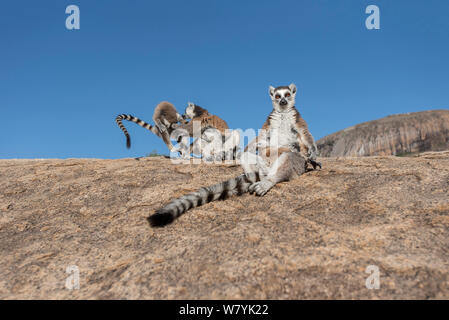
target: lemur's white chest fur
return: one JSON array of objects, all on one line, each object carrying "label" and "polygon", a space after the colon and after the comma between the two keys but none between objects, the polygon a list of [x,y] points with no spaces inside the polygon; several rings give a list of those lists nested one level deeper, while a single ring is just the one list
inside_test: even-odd
[{"label": "lemur's white chest fur", "polygon": [[270,125],[268,134],[269,140],[269,145],[273,147],[287,147],[291,148],[293,146],[297,143],[297,132],[295,129],[296,117],[296,113],[294,108],[286,112],[280,112],[274,111],[270,116]]}]

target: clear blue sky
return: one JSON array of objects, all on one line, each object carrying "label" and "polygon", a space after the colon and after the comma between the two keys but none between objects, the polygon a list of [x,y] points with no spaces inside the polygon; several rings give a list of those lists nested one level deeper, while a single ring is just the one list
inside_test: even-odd
[{"label": "clear blue sky", "polygon": [[[298,87],[297,106],[307,122],[316,140],[328,134],[358,123],[397,113],[449,108],[449,1],[352,0],[232,1],[218,0],[190,1],[114,1],[110,0],[30,1],[3,1],[0,12],[0,105],[3,117],[1,124],[0,158],[57,158],[80,157],[113,158],[142,156],[155,149],[162,153],[169,153],[161,140],[133,123],[125,122],[134,143],[130,150],[126,149],[124,136],[114,121],[116,114],[129,113],[150,122],[155,105],[162,100],[170,101],[182,112],[188,101],[194,102],[225,119],[231,128],[260,128],[271,109],[267,86],[287,85],[293,81]],[[81,13],[81,29],[69,31],[65,27],[65,7],[71,4],[79,5]],[[365,29],[365,8],[370,4],[379,5],[381,12],[381,30]]]}]

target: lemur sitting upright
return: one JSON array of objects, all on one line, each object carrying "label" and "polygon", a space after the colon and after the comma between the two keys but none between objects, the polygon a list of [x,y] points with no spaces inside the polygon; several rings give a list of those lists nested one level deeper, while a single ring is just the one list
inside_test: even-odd
[{"label": "lemur sitting upright", "polygon": [[269,86],[269,92],[273,105],[273,110],[270,114],[262,127],[262,131],[260,136],[253,140],[245,147],[245,151],[256,152],[258,148],[263,148],[267,143],[271,145],[277,144],[282,147],[286,147],[293,151],[301,152],[312,165],[314,169],[322,164],[316,162],[317,150],[316,144],[313,137],[308,129],[307,124],[295,107],[295,100],[297,89],[293,83],[288,86],[281,86],[276,88]]},{"label": "lemur sitting upright", "polygon": [[[259,196],[263,196],[274,186],[280,182],[292,180],[306,172],[309,162],[315,167],[318,163],[316,161],[316,146],[312,136],[309,132],[306,124],[299,114],[295,107],[296,85],[292,85],[274,88],[270,86],[269,92],[272,101],[273,109],[264,125],[265,130],[258,138],[256,144],[258,154],[251,152],[252,150],[246,151],[241,158],[241,165],[244,171],[242,175],[208,187],[204,187],[197,191],[173,200],[148,217],[151,226],[163,226],[170,223],[189,209],[217,200],[221,200],[233,195],[240,195],[247,192],[254,193]],[[307,148],[307,155],[299,151],[302,145]]]}]

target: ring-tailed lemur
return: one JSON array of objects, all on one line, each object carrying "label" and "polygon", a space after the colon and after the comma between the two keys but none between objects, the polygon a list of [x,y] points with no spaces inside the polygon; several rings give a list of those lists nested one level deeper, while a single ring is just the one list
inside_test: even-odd
[{"label": "ring-tailed lemur", "polygon": [[236,150],[240,142],[240,136],[237,130],[230,132],[229,128],[226,122],[218,116],[210,114],[206,109],[192,103],[188,103],[183,116],[184,119],[192,119],[188,124],[179,125],[177,129],[184,129],[187,135],[193,138],[194,132],[194,123],[196,122],[200,127],[200,137],[190,144],[190,148],[184,145],[180,146],[187,149],[186,154],[194,154],[201,155],[206,159],[211,160],[212,158],[217,160],[228,159],[235,155]]},{"label": "ring-tailed lemur", "polygon": [[[262,196],[266,194],[269,190],[279,182],[288,181],[305,173],[309,162],[315,167],[316,146],[313,138],[308,131],[305,122],[298,113],[295,107],[296,86],[292,83],[290,86],[274,88],[270,86],[270,95],[273,106],[273,110],[264,125],[265,132],[258,137],[257,144],[258,154],[247,151],[241,156],[241,165],[244,171],[242,175],[208,187],[204,187],[197,191],[173,200],[148,217],[151,226],[163,226],[170,223],[189,209],[217,200],[226,198],[233,195],[240,195],[247,192]],[[298,145],[303,144],[304,137],[309,148],[307,156],[300,152]]]},{"label": "ring-tailed lemur", "polygon": [[[180,115],[171,103],[164,101],[157,105],[153,114],[153,119],[155,127],[138,118],[131,115],[123,114],[116,117],[116,123],[125,134],[127,141],[127,148],[130,148],[131,144],[130,135],[122,123],[122,120],[126,120],[131,121],[149,130],[158,136],[161,137],[171,152],[183,152],[183,150],[174,147],[170,139],[172,133],[177,129],[184,129],[189,136],[193,137],[193,121],[199,121],[201,128],[201,139],[198,139],[190,146],[189,153],[202,154],[210,158],[221,152],[218,148],[217,139],[213,141],[214,136],[213,132],[217,130],[223,135],[228,127],[226,122],[217,116],[209,114],[207,110],[190,103],[186,109],[184,115]],[[231,139],[227,139],[224,145],[229,149],[239,144],[239,140],[235,136],[239,132],[233,132]],[[229,141],[233,141],[234,145],[228,147]],[[181,142],[182,137],[178,137],[177,142]],[[186,119],[192,119],[189,123]],[[183,124],[178,124],[179,121]],[[222,146],[221,142],[219,145]]]},{"label": "ring-tailed lemur", "polygon": [[128,132],[122,123],[122,120],[126,120],[131,121],[149,130],[158,136],[162,138],[164,142],[170,150],[174,150],[174,146],[172,144],[170,140],[170,134],[177,128],[176,124],[179,122],[187,123],[187,121],[177,112],[175,107],[171,103],[164,101],[157,105],[154,111],[153,116],[153,120],[156,126],[153,126],[138,118],[131,115],[123,114],[116,117],[116,123],[124,133],[126,137],[127,141],[127,148],[130,148],[131,144],[130,136]]},{"label": "ring-tailed lemur", "polygon": [[273,110],[270,114],[262,127],[262,131],[261,135],[252,141],[245,147],[245,151],[250,150],[254,152],[259,148],[264,146],[258,142],[263,140],[272,141],[271,145],[273,145],[273,141],[283,147],[287,147],[293,150],[301,152],[308,160],[314,169],[322,164],[316,161],[317,153],[317,149],[315,141],[308,128],[307,124],[295,107],[295,100],[297,89],[293,83],[288,86],[281,86],[276,88],[269,86],[269,92],[273,105]]}]

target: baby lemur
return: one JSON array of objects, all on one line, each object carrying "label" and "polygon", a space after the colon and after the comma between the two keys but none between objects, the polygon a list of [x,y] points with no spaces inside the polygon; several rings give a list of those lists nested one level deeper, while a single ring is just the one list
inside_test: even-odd
[{"label": "baby lemur", "polygon": [[182,143],[179,147],[185,149],[180,152],[189,155],[192,153],[202,156],[207,159],[216,158],[220,158],[219,160],[226,158],[226,154],[231,153],[235,156],[236,149],[240,142],[240,137],[237,131],[229,132],[229,128],[226,122],[218,116],[211,114],[205,109],[193,103],[188,103],[183,116],[184,119],[191,119],[190,123],[179,125],[178,128],[180,133],[184,132],[184,136],[194,137],[194,127],[195,122],[199,126],[200,132],[199,131],[200,136],[188,146]]},{"label": "baby lemur", "polygon": [[[242,175],[208,187],[204,187],[197,191],[173,200],[148,217],[151,226],[163,226],[170,223],[189,209],[217,200],[226,198],[233,195],[240,195],[247,192],[254,193],[259,196],[263,196],[274,186],[279,182],[288,181],[303,174],[307,169],[309,162],[314,168],[320,163],[316,163],[316,146],[313,138],[307,128],[306,124],[295,107],[296,86],[293,84],[274,88],[270,86],[269,91],[273,106],[273,110],[268,117],[262,129],[264,129],[255,142],[251,143],[256,146],[253,151],[251,147],[241,156],[241,165],[244,171]],[[307,148],[305,151],[300,148]]]}]

